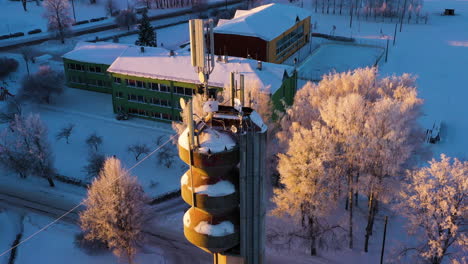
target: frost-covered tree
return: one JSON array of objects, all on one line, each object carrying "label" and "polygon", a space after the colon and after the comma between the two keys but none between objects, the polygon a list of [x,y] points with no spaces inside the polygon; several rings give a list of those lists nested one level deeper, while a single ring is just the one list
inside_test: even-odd
[{"label": "frost-covered tree", "polygon": [[366,229],[365,250],[367,250],[368,241],[371,234],[377,208],[377,201],[386,198],[385,195],[395,195],[394,188],[388,187],[401,178],[402,171],[410,165],[414,155],[420,152],[422,141],[421,129],[415,120],[419,115],[419,106],[422,102],[417,96],[417,92],[414,83],[414,77],[407,75],[379,78],[375,68],[367,68],[344,73],[326,75],[320,83],[316,84],[309,83],[297,92],[294,103],[287,111],[281,122],[282,129],[278,134],[281,150],[285,153],[289,148],[290,140],[299,126],[311,129],[314,124],[319,124],[327,127],[333,136],[328,138],[334,139],[336,148],[333,160],[327,163],[328,171],[326,177],[330,174],[342,176],[336,179],[338,189],[346,201],[346,208],[349,213],[348,230],[349,247],[353,248],[353,218],[354,204],[357,204],[358,190],[363,192],[369,197],[369,204],[368,221]]},{"label": "frost-covered tree", "polygon": [[407,253],[413,250],[420,256],[432,264],[440,264],[446,258],[459,261],[464,262],[463,257],[468,254],[468,172],[468,161],[461,162],[457,158],[452,159],[442,154],[440,161],[433,160],[429,162],[430,166],[408,172],[409,180],[401,192],[400,202],[396,208],[402,214],[407,217],[409,221],[408,230],[410,234],[419,235],[422,243],[405,251]]},{"label": "frost-covered tree", "polygon": [[45,11],[44,16],[48,21],[48,29],[52,31],[56,31],[58,36],[63,44],[65,41],[65,36],[68,29],[72,25],[73,20],[70,16],[70,6],[68,0],[44,0],[43,4]]},{"label": "frost-covered tree", "polygon": [[282,187],[275,190],[275,195],[273,199],[276,205],[273,214],[280,216],[288,215],[294,217],[297,221],[301,223],[301,235],[305,238],[310,241],[310,255],[317,255],[318,240],[322,241],[321,245],[323,246],[327,240],[326,236],[331,232],[325,232],[325,227],[329,228],[326,217],[336,206],[337,200],[337,181],[331,178],[332,174],[327,172],[329,168],[328,164],[332,162],[336,147],[330,128],[323,126],[319,123],[314,124],[311,129],[305,128],[294,122],[294,132],[290,141],[288,151],[284,154],[279,154],[278,170],[280,174],[280,183]]},{"label": "frost-covered tree", "polygon": [[97,152],[99,147],[102,143],[102,136],[97,135],[96,131],[87,137],[86,141],[86,145],[89,147],[92,152]]},{"label": "frost-covered tree", "polygon": [[86,209],[80,215],[80,224],[85,234],[86,240],[97,240],[106,243],[109,248],[112,249],[115,255],[122,258],[126,257],[129,263],[133,263],[133,257],[135,256],[138,246],[144,239],[144,234],[142,230],[148,211],[146,205],[148,200],[144,193],[142,188],[138,183],[136,177],[130,175],[121,165],[120,160],[113,158],[108,158],[105,162],[103,168],[98,177],[94,179],[88,191],[88,195],[84,202]]},{"label": "frost-covered tree", "polygon": [[31,114],[26,117],[16,115],[14,120],[0,133],[0,162],[6,167],[16,172],[23,178],[30,174],[38,176],[47,179],[51,187],[54,187],[53,176],[55,173],[52,162],[53,163],[51,147],[47,139],[47,129],[40,119],[39,115]]},{"label": "frost-covered tree", "polygon": [[124,9],[126,10],[121,10],[115,19],[116,23],[121,27],[126,27],[128,31],[129,29],[130,31],[130,26],[131,26],[137,22],[137,19],[133,9]]},{"label": "frost-covered tree", "polygon": [[38,72],[37,72],[32,75],[27,76],[22,80],[22,84],[18,94],[19,100],[31,101],[37,103],[50,103],[51,96],[55,95],[59,95],[63,93],[64,85],[64,77],[63,73],[57,72],[53,70],[48,66],[41,66]]},{"label": "frost-covered tree", "polygon": [[151,151],[147,145],[142,143],[136,143],[129,146],[128,145],[127,151],[132,154],[134,155],[136,161],[138,161],[141,155],[147,154]]},{"label": "frost-covered tree", "polygon": [[156,32],[155,32],[153,27],[150,23],[149,19],[147,15],[147,12],[144,12],[142,16],[141,22],[137,29],[139,29],[138,38],[135,43],[135,45],[144,46],[157,47]]},{"label": "frost-covered tree", "polygon": [[74,124],[68,124],[68,125],[62,128],[56,135],[56,140],[65,139],[66,139],[66,143],[69,144],[69,139],[72,133],[75,126]]}]

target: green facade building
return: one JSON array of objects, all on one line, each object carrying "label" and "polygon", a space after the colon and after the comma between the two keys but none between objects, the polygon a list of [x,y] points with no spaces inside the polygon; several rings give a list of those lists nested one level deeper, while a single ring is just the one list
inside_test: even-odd
[{"label": "green facade building", "polygon": [[[172,52],[162,48],[154,48],[112,43],[79,43],[74,50],[63,56],[65,73],[68,87],[112,94],[113,109],[115,113],[127,113],[133,116],[168,122],[181,119],[180,114],[181,109],[179,104],[180,98],[188,99],[201,88],[198,76],[191,64],[189,51],[183,50]],[[249,59],[230,57],[225,60],[217,61],[214,70],[210,76],[209,87],[221,89],[230,85],[230,72],[234,72],[238,80],[240,74],[244,75],[246,93],[253,83],[260,85],[263,91],[270,94],[276,108],[281,110],[283,99],[287,104],[291,104],[296,90],[296,74],[294,68],[289,66],[263,62],[260,68],[257,61]]]}]

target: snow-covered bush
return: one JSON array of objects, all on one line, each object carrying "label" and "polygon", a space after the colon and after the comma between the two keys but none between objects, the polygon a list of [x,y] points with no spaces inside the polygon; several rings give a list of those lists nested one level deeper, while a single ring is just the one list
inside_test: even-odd
[{"label": "snow-covered bush", "polygon": [[53,95],[59,95],[63,93],[64,85],[64,77],[63,73],[57,72],[53,70],[48,66],[41,66],[38,72],[32,75],[27,76],[22,80],[22,84],[20,89],[18,95],[19,100],[27,101],[31,101],[37,103],[45,103],[49,104],[50,100]]}]

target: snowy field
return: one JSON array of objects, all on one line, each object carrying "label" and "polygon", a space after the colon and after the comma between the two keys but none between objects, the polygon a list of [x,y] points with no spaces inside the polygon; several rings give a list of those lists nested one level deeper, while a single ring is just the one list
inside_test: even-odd
[{"label": "snowy field", "polygon": [[312,53],[298,68],[299,78],[314,80],[320,80],[323,75],[334,71],[339,72],[343,72],[363,67],[370,67],[374,65],[383,52],[383,48],[364,46],[360,46],[349,44],[322,44],[319,48]]},{"label": "snowy field", "polygon": [[[75,236],[80,233],[80,228],[71,223],[61,222],[51,227],[45,232],[24,244],[19,247],[16,254],[15,264],[46,263],[90,264],[107,263],[117,263],[117,258],[110,252],[105,251],[90,255],[75,245]],[[10,247],[18,233],[23,229],[23,239],[31,235],[50,222],[52,218],[33,213],[26,213],[22,211],[5,210],[0,208],[0,228],[9,228],[3,232],[0,241],[1,251]],[[141,263],[162,264],[166,262],[163,257],[164,251],[154,246],[146,248],[136,256],[135,263]],[[0,257],[0,264],[7,264],[10,253]],[[31,255],[27,252],[35,252]]]},{"label": "snowy field", "polygon": [[[179,46],[189,41],[190,38],[189,35],[188,23],[181,24],[165,28],[155,30],[157,37],[158,46],[170,49],[176,50],[180,48]],[[135,44],[135,42],[138,38],[137,34],[129,36],[119,38],[119,43],[130,44]]]}]

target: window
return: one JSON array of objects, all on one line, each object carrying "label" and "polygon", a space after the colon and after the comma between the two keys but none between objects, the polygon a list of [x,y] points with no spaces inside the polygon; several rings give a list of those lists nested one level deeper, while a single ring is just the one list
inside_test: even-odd
[{"label": "window", "polygon": [[184,88],[185,94],[185,95],[190,96],[192,96],[193,90],[190,88]]},{"label": "window", "polygon": [[170,92],[169,86],[163,84],[159,84],[159,89],[160,87],[159,91],[164,92]]},{"label": "window", "polygon": [[92,72],[96,72],[96,70],[94,66],[89,66],[89,71]]},{"label": "window", "polygon": [[184,88],[182,87],[174,86],[174,91],[175,93],[184,95],[185,94],[184,92]]},{"label": "window", "polygon": [[68,66],[69,69],[75,70],[76,68],[74,63],[69,63]]},{"label": "window", "polygon": [[304,26],[302,25],[296,28],[296,29],[277,41],[276,48],[276,54],[280,57],[282,56],[294,47],[297,46],[298,41],[304,36]]},{"label": "window", "polygon": [[97,80],[97,86],[102,86],[100,87],[104,86],[104,82],[101,80]]},{"label": "window", "polygon": [[133,94],[128,94],[127,99],[130,100],[136,101],[137,100],[137,96]]},{"label": "window", "polygon": [[157,83],[150,83],[150,86],[151,90],[158,91],[159,91],[159,84]]},{"label": "window", "polygon": [[101,67],[97,66],[94,68],[96,69],[96,73],[101,73],[102,71],[101,72]]},{"label": "window", "polygon": [[115,95],[116,97],[117,98],[125,98],[123,96],[123,92],[118,91],[118,93],[117,91]]},{"label": "window", "polygon": [[131,86],[135,87],[136,85],[136,81],[134,80],[128,79],[124,79],[126,80],[126,84],[127,86]]},{"label": "window", "polygon": [[119,84],[121,83],[121,78],[114,77],[114,79],[113,77],[114,83]]},{"label": "window", "polygon": [[84,66],[79,64],[75,64],[75,66],[76,70],[80,71],[84,71],[85,70]]},{"label": "window", "polygon": [[140,95],[138,95],[137,98],[139,102],[144,102],[144,97]]},{"label": "window", "polygon": [[142,88],[146,88],[144,87],[146,86],[144,82],[140,81],[136,81],[136,87]]}]

